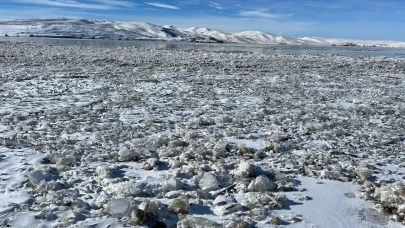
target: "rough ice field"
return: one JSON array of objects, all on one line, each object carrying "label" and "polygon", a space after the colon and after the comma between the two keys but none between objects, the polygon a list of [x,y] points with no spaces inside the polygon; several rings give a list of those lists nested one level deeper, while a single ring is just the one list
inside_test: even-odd
[{"label": "rough ice field", "polygon": [[382,57],[347,57],[332,55],[268,55],[247,52],[169,51],[152,49],[63,46],[39,46],[24,44],[0,43],[0,227],[236,227],[400,227],[405,220],[405,87],[405,59]]}]

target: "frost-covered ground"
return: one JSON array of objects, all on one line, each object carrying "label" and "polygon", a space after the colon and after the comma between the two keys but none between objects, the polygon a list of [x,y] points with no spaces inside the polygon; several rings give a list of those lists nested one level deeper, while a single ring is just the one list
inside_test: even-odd
[{"label": "frost-covered ground", "polygon": [[124,227],[140,225],[146,227],[331,227],[400,227],[405,217],[405,186],[403,180],[405,169],[405,58],[322,55],[267,55],[259,53],[160,50],[116,47],[38,46],[26,44],[0,43],[0,227]]}]

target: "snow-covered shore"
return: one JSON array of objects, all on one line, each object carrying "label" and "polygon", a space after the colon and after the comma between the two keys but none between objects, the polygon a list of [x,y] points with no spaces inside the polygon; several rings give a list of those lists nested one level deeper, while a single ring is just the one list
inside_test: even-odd
[{"label": "snow-covered shore", "polygon": [[405,115],[405,58],[322,55],[267,55],[260,53],[145,49],[116,47],[46,46],[0,42],[0,226],[23,227],[122,227],[126,226],[167,227],[400,227],[405,217],[405,188],[403,182],[405,167],[404,119]]}]

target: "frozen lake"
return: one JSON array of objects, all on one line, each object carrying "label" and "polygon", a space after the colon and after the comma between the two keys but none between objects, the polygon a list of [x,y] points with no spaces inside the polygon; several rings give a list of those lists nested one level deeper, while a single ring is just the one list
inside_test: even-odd
[{"label": "frozen lake", "polygon": [[227,44],[211,44],[195,43],[175,42],[153,41],[137,41],[133,40],[129,41],[125,40],[100,40],[78,39],[50,38],[28,37],[0,37],[0,41],[23,42],[34,43],[42,45],[68,45],[91,46],[114,47],[128,47],[151,48],[175,50],[205,50],[226,51],[235,52],[239,51],[246,52],[259,52],[273,54],[311,54],[315,55],[326,54],[335,54],[345,56],[378,56],[401,57],[405,57],[405,48],[392,48],[370,47],[334,47],[328,46],[324,47],[318,46],[297,46],[275,45],[259,45]]},{"label": "frozen lake", "polygon": [[[357,228],[396,228],[405,225],[405,82],[405,58],[380,56],[290,55],[258,52],[178,50],[182,48],[234,48],[227,45],[208,45],[137,42],[131,44],[158,45],[171,50],[131,47],[98,47],[130,43],[125,41],[43,39],[31,39],[37,42],[83,42],[86,46],[35,45],[24,43],[0,42],[0,227],[111,227],[170,227],[194,228],[196,224],[206,227],[275,227],[279,225],[288,228],[314,227]],[[276,46],[281,54],[286,51],[310,51]],[[378,50],[363,53],[384,53]]]}]

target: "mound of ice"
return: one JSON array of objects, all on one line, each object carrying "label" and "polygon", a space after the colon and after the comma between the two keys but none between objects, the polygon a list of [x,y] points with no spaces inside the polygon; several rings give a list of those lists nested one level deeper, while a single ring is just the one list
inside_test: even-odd
[{"label": "mound of ice", "polygon": [[230,196],[224,195],[218,195],[213,202],[214,206],[215,206],[214,210],[214,214],[218,216],[222,216],[230,214],[240,210],[243,207],[239,204],[238,204],[234,198]]},{"label": "mound of ice", "polygon": [[363,182],[370,179],[371,176],[374,172],[364,164],[362,164],[356,168],[355,171],[356,174],[360,180],[361,181]]},{"label": "mound of ice", "polygon": [[227,152],[229,151],[229,146],[227,142],[223,141],[219,141],[215,146],[213,150],[213,153],[214,157],[219,158],[225,157]]},{"label": "mound of ice", "polygon": [[213,174],[207,172],[205,173],[204,173],[198,184],[201,190],[206,191],[210,191],[215,190],[219,188],[218,182],[216,178]]},{"label": "mound of ice", "polygon": [[133,160],[135,156],[134,151],[133,151],[128,148],[121,148],[118,153],[118,161],[124,162],[128,161],[132,161]]},{"label": "mound of ice", "polygon": [[53,180],[57,180],[59,178],[57,170],[52,168],[48,168],[44,169],[39,169],[32,171],[29,175],[29,179],[30,183],[34,186],[36,186],[40,185],[41,182],[48,182]]},{"label": "mound of ice", "polygon": [[121,198],[119,199],[114,199],[109,202],[107,208],[108,213],[113,217],[122,218],[122,217],[130,215],[135,206],[134,204],[134,200],[131,198]]},{"label": "mound of ice", "polygon": [[206,218],[201,217],[197,217],[189,215],[177,223],[177,227],[180,228],[207,228],[222,227],[222,225],[215,222],[211,221]]},{"label": "mound of ice", "polygon": [[248,162],[246,161],[242,161],[239,165],[237,169],[234,173],[235,175],[239,177],[246,178],[255,177],[256,174],[255,167]]},{"label": "mound of ice", "polygon": [[278,186],[267,177],[262,175],[257,177],[249,184],[248,189],[250,191],[256,191],[260,192],[273,191],[277,188],[277,187]]},{"label": "mound of ice", "polygon": [[154,182],[153,180],[152,182],[150,178],[148,179],[143,179],[139,181],[137,181],[133,180],[124,182],[116,183],[111,183],[105,187],[106,192],[110,194],[136,197],[137,196],[150,196],[158,194],[162,189],[162,183]]},{"label": "mound of ice", "polygon": [[102,166],[99,166],[97,167],[95,172],[97,176],[101,179],[106,179],[111,178],[112,174],[112,169]]},{"label": "mound of ice", "polygon": [[375,197],[376,201],[380,204],[382,208],[389,211],[393,213],[394,217],[393,218],[398,221],[404,222],[405,224],[405,183],[403,182],[398,182],[396,183],[390,184],[376,189],[373,196]]},{"label": "mound of ice", "polygon": [[187,199],[182,198],[178,198],[173,200],[172,200],[168,208],[168,210],[170,213],[177,214],[188,214],[190,210],[189,203]]},{"label": "mound of ice", "polygon": [[147,159],[143,164],[143,167],[141,167],[145,170],[152,170],[157,168],[158,164],[158,159],[156,158],[151,158]]},{"label": "mound of ice", "polygon": [[164,188],[166,191],[170,191],[181,190],[184,186],[183,182],[179,181],[181,180],[174,178],[172,178],[168,180],[165,183]]},{"label": "mound of ice", "polygon": [[59,158],[56,164],[64,166],[72,166],[75,161],[75,159],[71,157],[61,157],[63,158]]},{"label": "mound of ice", "polygon": [[155,224],[154,228],[155,226],[156,228],[156,223],[159,217],[159,209],[158,205],[154,202],[147,200],[146,200],[140,204],[136,209],[132,211],[130,218],[130,222],[134,225],[139,225],[143,223]]}]

